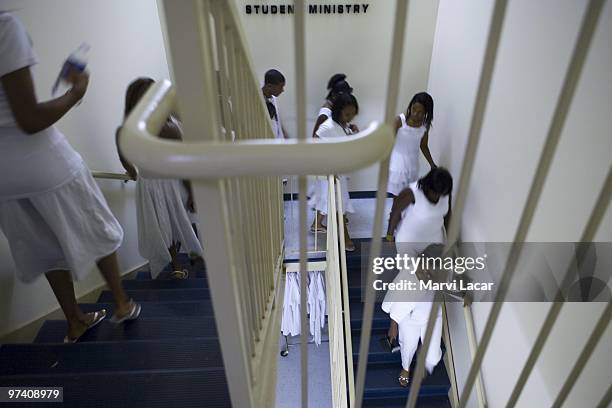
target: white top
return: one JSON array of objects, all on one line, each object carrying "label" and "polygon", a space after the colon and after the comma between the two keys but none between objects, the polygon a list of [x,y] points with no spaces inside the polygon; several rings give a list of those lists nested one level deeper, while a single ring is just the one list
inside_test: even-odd
[{"label": "white top", "polygon": [[332,117],[332,113],[330,108],[326,107],[321,107],[317,116],[318,117],[322,115],[324,115],[328,117],[326,118],[330,118]]},{"label": "white top", "polygon": [[278,107],[277,99],[274,95],[267,99],[273,104],[275,109],[276,115],[271,119],[272,121],[272,128],[276,139],[284,139],[285,137],[282,128],[279,110]]},{"label": "white top", "polygon": [[322,139],[327,139],[344,136],[351,134],[350,128],[344,128],[330,117],[324,122],[320,125],[315,134]]},{"label": "white top", "polygon": [[448,195],[440,197],[439,201],[434,204],[429,201],[422,190],[417,187],[418,182],[413,182],[409,186],[414,195],[415,202],[407,207],[402,213],[402,218],[396,230],[396,242],[440,243],[444,240],[443,228],[444,222],[444,217],[448,212]]},{"label": "white top", "polygon": [[398,129],[395,142],[390,159],[390,171],[393,172],[403,173],[407,175],[409,179],[413,180],[418,177],[419,165],[419,161],[420,143],[426,131],[426,127],[422,126],[417,128],[408,126],[405,116],[402,112],[399,116],[401,121],[401,127]]},{"label": "white top", "polygon": [[[53,126],[31,135],[26,134],[18,126],[9,104],[4,88],[0,85],[0,200],[21,198],[53,190],[72,180],[83,165],[81,156],[71,148],[61,133]],[[0,77],[22,68],[29,67],[37,63],[28,34],[20,21],[8,13],[0,13]]]}]

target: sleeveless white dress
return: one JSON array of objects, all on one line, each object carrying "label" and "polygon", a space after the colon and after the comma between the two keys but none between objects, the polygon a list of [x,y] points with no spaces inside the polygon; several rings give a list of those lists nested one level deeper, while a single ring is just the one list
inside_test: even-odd
[{"label": "sleeveless white dress", "polygon": [[[316,193],[317,185],[319,176],[308,176],[308,185],[307,196],[310,201]],[[317,115],[317,120],[322,115],[326,116],[327,119],[331,118],[331,109],[326,107],[321,107]]]},{"label": "sleeveless white dress", "polygon": [[[317,176],[316,182],[313,185],[309,201],[309,206],[314,209],[325,215],[328,213],[328,181],[326,176]],[[343,128],[330,117],[319,127],[316,133],[321,139],[327,139],[337,137],[350,135],[351,131],[347,128]],[[354,209],[351,202],[348,189],[348,177],[343,175],[339,175],[342,197],[342,210],[343,214],[350,213],[354,213]]]},{"label": "sleeveless white dress", "polygon": [[419,161],[420,143],[426,131],[426,127],[422,126],[417,128],[408,126],[405,115],[402,112],[399,116],[401,123],[401,127],[397,130],[396,139],[391,155],[390,162],[388,186],[387,191],[396,196],[411,183],[417,180],[419,175]]}]

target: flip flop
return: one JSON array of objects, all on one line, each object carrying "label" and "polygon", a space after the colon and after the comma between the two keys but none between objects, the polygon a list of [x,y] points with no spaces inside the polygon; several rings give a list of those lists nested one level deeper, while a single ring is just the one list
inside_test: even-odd
[{"label": "flip flop", "polygon": [[408,387],[409,383],[409,377],[407,376],[402,376],[401,373],[398,377],[398,379],[400,386],[404,387],[404,388]]},{"label": "flip flop", "polygon": [[114,315],[110,318],[110,322],[114,324],[120,324],[124,322],[134,320],[138,318],[140,314],[141,310],[141,305],[137,303],[136,303],[132,300],[130,300],[131,308],[129,312],[124,316],[120,318],[119,318],[115,315]]},{"label": "flip flop", "polygon": [[327,231],[325,226],[321,225],[317,227],[313,226],[311,226],[310,231],[312,233],[326,233]]},{"label": "flip flop", "polygon": [[66,335],[63,341],[65,343],[75,343],[86,333],[91,329],[100,323],[106,316],[106,310],[104,309],[99,310],[101,311],[97,311],[92,314],[94,314],[94,318],[93,320],[82,334],[75,338],[70,338]]},{"label": "flip flop", "polygon": [[179,280],[183,280],[188,278],[189,274],[189,272],[185,269],[181,270],[176,270],[170,273],[170,278],[172,279]]}]

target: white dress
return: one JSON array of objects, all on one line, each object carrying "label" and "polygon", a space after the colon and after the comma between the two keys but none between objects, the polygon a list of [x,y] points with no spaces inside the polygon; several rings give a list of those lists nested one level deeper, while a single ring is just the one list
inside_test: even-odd
[{"label": "white dress", "polygon": [[[402,219],[396,231],[396,246],[398,254],[402,255],[406,254],[411,257],[418,257],[431,243],[444,243],[444,217],[448,211],[448,196],[442,196],[437,203],[431,203],[414,181],[409,186],[413,192],[415,200],[414,204],[407,207],[402,213]],[[408,294],[397,291],[387,293],[381,307],[399,326],[399,340],[403,369],[408,370],[420,339],[422,343],[432,305],[433,292],[415,291]],[[439,309],[430,346],[426,358],[426,367],[430,374],[440,359],[442,354],[440,346],[441,338],[441,309]],[[412,281],[418,284],[417,277],[411,269],[401,269],[393,282],[399,282],[403,280]]]},{"label": "white dress", "polygon": [[[327,214],[328,210],[328,182],[326,177],[317,177],[309,202],[311,208],[315,209],[323,214]],[[352,132],[347,128],[343,128],[330,117],[319,127],[316,133],[321,139],[327,139],[349,135]],[[339,176],[342,193],[342,209],[343,213],[353,213],[354,209],[351,202],[348,190],[348,177],[343,175]]]},{"label": "white dress", "polygon": [[417,180],[419,175],[419,161],[420,143],[426,131],[426,127],[422,126],[417,128],[408,126],[405,116],[402,112],[399,116],[402,126],[398,129],[395,142],[390,159],[389,178],[387,191],[396,196],[411,183]]},{"label": "white dress", "polygon": [[[307,196],[309,200],[313,197],[316,192],[318,180],[319,178],[323,179],[323,176],[309,176],[308,181],[308,187]],[[326,107],[321,107],[317,115],[317,121],[320,116],[324,115],[327,119],[331,118],[331,109]]]},{"label": "white dress", "polygon": [[[98,260],[116,251],[122,243],[123,231],[119,223],[110,211],[105,199],[80,155],[72,148],[58,129],[52,126],[33,134],[25,134],[17,124],[3,86],[0,84],[0,228],[8,239],[18,278],[22,281],[29,282],[51,270],[70,270],[74,280],[83,279],[94,267]],[[9,13],[0,12],[0,77],[20,69],[35,65],[37,61],[27,32],[21,22]]]},{"label": "white dress", "polygon": [[[307,312],[309,315],[309,332],[313,337],[316,345],[321,345],[322,333],[321,329],[325,326],[326,306],[326,299],[325,278],[324,271],[309,271],[308,275],[307,292]],[[295,336],[301,334],[300,297],[300,272],[287,272],[285,279],[285,290],[282,315],[281,329],[281,333],[286,336]]]},{"label": "white dress", "polygon": [[173,179],[162,179],[146,174],[140,174],[137,182],[136,195],[137,222],[139,242],[139,251],[142,256],[149,261],[152,278],[156,278],[163,269],[171,260],[169,249],[174,242],[180,242],[182,252],[192,253],[202,256],[202,248],[198,239],[195,234],[181,196],[182,187],[181,181]]}]

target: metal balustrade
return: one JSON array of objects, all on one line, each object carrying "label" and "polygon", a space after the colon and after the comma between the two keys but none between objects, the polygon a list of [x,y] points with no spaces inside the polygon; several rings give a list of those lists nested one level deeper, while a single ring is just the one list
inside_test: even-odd
[{"label": "metal balustrade", "polygon": [[[279,329],[278,314],[282,296],[279,280],[283,254],[283,216],[280,175],[299,175],[300,271],[307,271],[306,242],[306,175],[324,175],[344,173],[376,163],[380,166],[369,266],[380,255],[384,205],[388,171],[388,156],[394,139],[389,125],[374,124],[359,134],[330,142],[305,140],[305,29],[303,0],[295,1],[295,38],[298,140],[273,140],[270,124],[233,2],[215,0],[164,1],[169,43],[178,99],[171,84],[163,82],[151,88],[127,120],[121,140],[122,150],[135,165],[168,177],[192,179],[199,216],[214,308],[233,406],[242,407],[271,406],[274,400],[275,363]],[[327,237],[327,274],[332,382],[334,406],[362,407],[375,294],[369,273],[365,288],[365,300],[357,376],[353,378],[350,322],[344,254],[340,190],[330,176],[330,206]],[[589,1],[535,175],[492,308],[477,346],[473,328],[468,330],[474,355],[464,388],[451,401],[460,407],[466,407],[489,344],[548,173],[605,0]],[[473,114],[454,203],[453,215],[447,236],[446,254],[453,249],[460,235],[461,219],[473,170],[507,7],[507,0],[495,0]],[[396,13],[385,114],[385,124],[392,124],[395,115],[408,3],[398,0]],[[514,407],[552,329],[563,304],[553,303],[507,404]],[[553,405],[561,407],[610,320],[611,308],[608,304]],[[178,107],[186,127],[183,143],[153,138],[169,113]],[[609,203],[612,181],[609,173],[581,240],[592,241]],[[307,335],[306,310],[302,307],[302,406],[307,406]],[[419,351],[415,376],[406,407],[415,407],[425,355]],[[427,325],[427,333],[431,334],[438,307],[443,307],[444,296],[437,293]],[[306,273],[301,273],[302,305],[306,304]],[[477,387],[479,405],[487,406],[481,382]],[[608,405],[612,392],[608,390],[600,405]],[[427,350],[428,338],[420,350]]]}]

